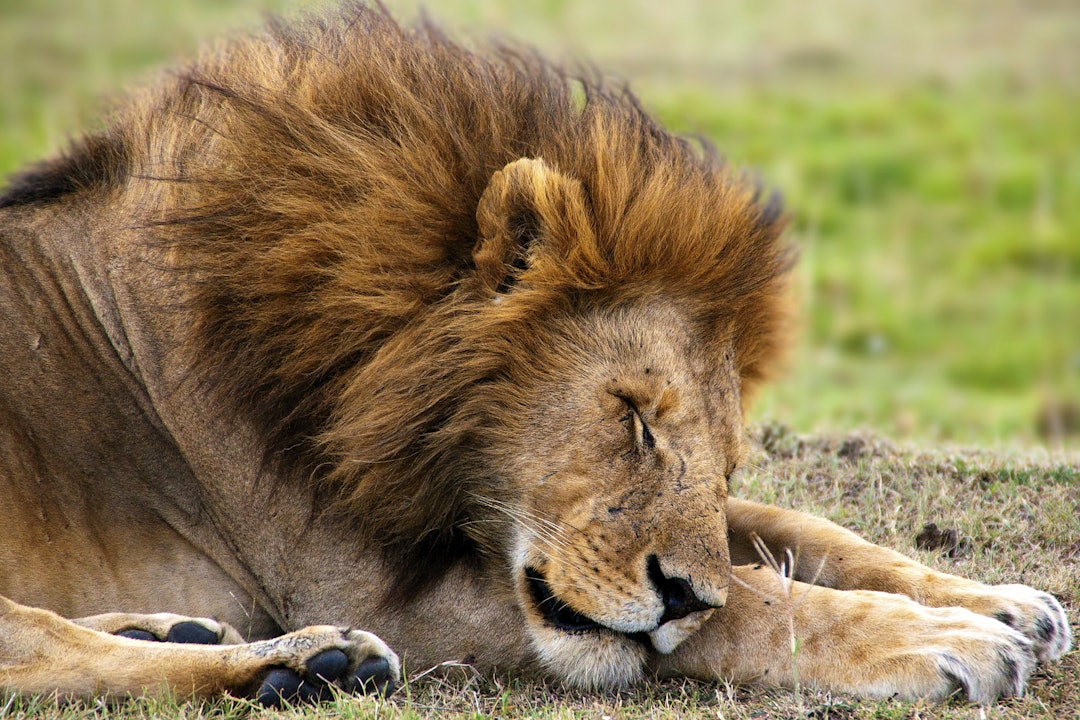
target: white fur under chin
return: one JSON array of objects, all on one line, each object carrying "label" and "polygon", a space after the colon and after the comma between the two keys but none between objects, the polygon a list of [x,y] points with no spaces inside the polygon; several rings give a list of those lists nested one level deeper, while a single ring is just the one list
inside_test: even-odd
[{"label": "white fur under chin", "polygon": [[648,651],[641,645],[611,633],[602,631],[571,634],[545,627],[538,630],[533,628],[532,643],[543,666],[553,675],[569,685],[584,690],[599,690],[622,688],[642,680]]}]

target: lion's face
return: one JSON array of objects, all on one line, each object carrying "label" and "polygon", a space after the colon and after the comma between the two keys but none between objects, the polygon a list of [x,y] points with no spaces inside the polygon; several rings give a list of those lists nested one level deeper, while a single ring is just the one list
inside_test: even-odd
[{"label": "lion's face", "polygon": [[515,417],[494,449],[512,484],[506,500],[494,504],[513,520],[508,552],[517,601],[525,614],[532,641],[543,662],[558,675],[580,686],[615,686],[636,679],[650,650],[670,652],[726,600],[730,569],[725,525],[726,479],[742,454],[737,375],[704,377],[690,335],[675,312],[658,304],[598,311],[551,324],[552,332],[530,349],[533,368],[522,371],[533,379],[516,381]]},{"label": "lion's face", "polygon": [[741,384],[735,335],[717,331],[717,318],[694,315],[695,298],[676,298],[643,285],[592,289],[578,277],[576,290],[568,290],[564,268],[593,241],[593,216],[581,184],[536,160],[520,160],[494,176],[477,211],[483,241],[475,254],[478,313],[500,328],[488,343],[500,346],[501,377],[484,386],[478,405],[488,417],[484,438],[476,443],[490,474],[499,477],[497,497],[480,497],[489,525],[499,519],[511,530],[492,543],[503,551],[537,656],[554,674],[582,687],[609,687],[637,680],[651,652],[669,653],[726,601],[730,572],[726,520],[727,478],[743,457]]}]

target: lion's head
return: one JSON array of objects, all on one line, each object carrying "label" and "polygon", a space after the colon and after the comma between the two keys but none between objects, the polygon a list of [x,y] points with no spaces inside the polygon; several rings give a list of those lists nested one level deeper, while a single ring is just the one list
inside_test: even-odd
[{"label": "lion's head", "polygon": [[[472,267],[437,311],[401,334],[402,347],[386,355],[400,371],[407,355],[417,362],[395,383],[377,361],[345,391],[346,408],[366,408],[355,416],[343,413],[325,440],[348,458],[337,469],[352,477],[353,506],[370,506],[372,490],[414,493],[422,506],[446,515],[430,532],[440,545],[462,544],[502,565],[542,663],[557,676],[587,688],[625,684],[639,677],[650,651],[670,652],[726,601],[730,569],[725,518],[727,479],[743,458],[742,403],[774,348],[783,255],[750,190],[727,180],[695,195],[697,178],[670,176],[668,167],[654,167],[618,211],[605,205],[610,199],[541,159],[523,158],[494,173],[476,205],[477,234]],[[371,433],[369,408],[381,394],[389,404],[426,389],[436,395],[446,415],[427,434],[406,438],[415,452],[430,452],[425,482],[408,484],[379,470],[364,455]],[[698,216],[685,225],[672,221],[664,204],[682,190],[692,192]],[[384,516],[433,524],[434,512],[410,515],[407,509]],[[368,483],[355,484],[355,461],[365,466]],[[603,217],[619,217],[613,231],[600,224]]]},{"label": "lion's head", "polygon": [[[541,160],[522,159],[496,173],[478,205],[480,241],[476,254],[475,292],[495,322],[504,323],[506,376],[483,390],[486,415],[479,460],[499,485],[475,492],[477,504],[510,522],[500,546],[512,571],[512,581],[538,653],[549,668],[585,687],[622,684],[638,676],[649,646],[668,653],[726,600],[729,571],[725,518],[726,478],[742,457],[741,384],[733,336],[715,335],[715,317],[702,317],[659,282],[604,282],[613,269],[588,267],[604,256],[589,199],[581,183],[555,171]],[[576,272],[594,276],[596,288],[576,277]]]},{"label": "lion's head", "polygon": [[[395,601],[406,602],[452,562],[478,561],[520,607],[538,656],[555,674],[581,686],[614,685],[636,679],[652,649],[668,653],[726,599],[729,575],[725,517],[727,478],[742,458],[742,405],[781,346],[789,252],[780,242],[780,209],[745,178],[730,171],[711,148],[695,146],[662,130],[626,91],[591,76],[576,77],[526,52],[469,52],[429,27],[404,31],[382,12],[351,5],[341,22],[275,29],[272,40],[248,39],[195,65],[129,122],[129,147],[164,125],[183,138],[130,170],[133,177],[182,176],[168,187],[161,223],[179,266],[195,276],[197,360],[204,377],[263,432],[268,460],[293,482],[319,481],[325,496],[400,573]],[[145,193],[163,193],[151,178]]]}]

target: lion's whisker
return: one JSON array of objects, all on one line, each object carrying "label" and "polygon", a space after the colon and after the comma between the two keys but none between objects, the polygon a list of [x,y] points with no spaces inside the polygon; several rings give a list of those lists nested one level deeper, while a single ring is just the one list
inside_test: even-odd
[{"label": "lion's whisker", "polygon": [[[540,544],[541,551],[550,559],[552,551],[560,551],[559,559],[580,572],[585,572],[590,568],[573,553],[574,547],[566,533],[565,528],[524,509],[515,507],[492,498],[473,494],[473,497],[482,504],[504,514],[507,519],[532,533]],[[579,529],[571,527],[574,532],[581,533]],[[489,522],[497,521],[492,518]]]}]

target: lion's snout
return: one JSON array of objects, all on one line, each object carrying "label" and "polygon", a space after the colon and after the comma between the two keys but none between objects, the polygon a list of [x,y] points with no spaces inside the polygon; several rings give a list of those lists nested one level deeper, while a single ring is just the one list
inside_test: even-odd
[{"label": "lion's snout", "polygon": [[647,567],[648,578],[654,586],[663,603],[663,613],[657,625],[663,625],[668,622],[681,619],[695,612],[721,607],[726,601],[726,592],[723,598],[712,597],[708,603],[698,596],[689,581],[683,577],[666,575],[661,568],[658,557],[654,554],[649,556]]}]

